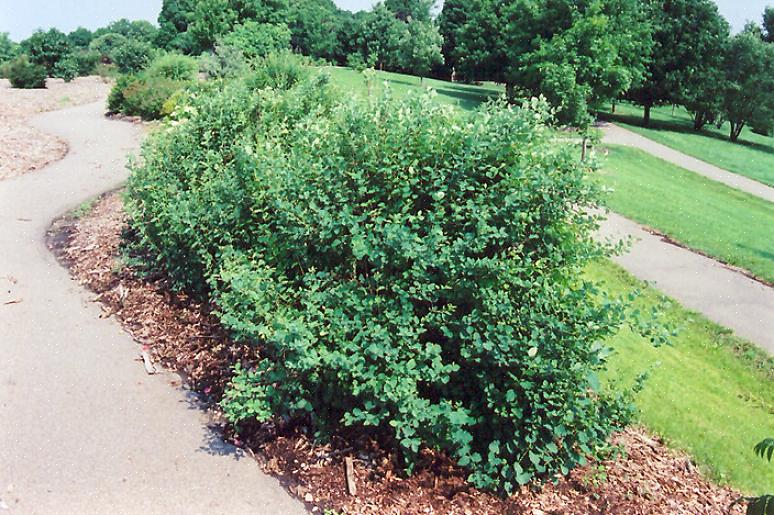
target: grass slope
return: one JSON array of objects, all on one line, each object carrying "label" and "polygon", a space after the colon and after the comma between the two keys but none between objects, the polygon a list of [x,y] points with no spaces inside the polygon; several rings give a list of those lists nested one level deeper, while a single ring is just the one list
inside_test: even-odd
[{"label": "grass slope", "polygon": [[[382,92],[387,84],[395,96],[401,97],[413,92],[419,92],[431,87],[437,94],[436,100],[441,103],[453,105],[465,110],[472,110],[490,98],[499,96],[504,90],[495,84],[486,84],[478,86],[424,78],[420,83],[419,77],[390,72],[376,71],[376,79],[372,86],[374,92]],[[332,82],[343,89],[356,92],[360,94],[367,94],[367,84],[363,74],[352,69],[339,67],[327,67],[326,70],[330,71]]]},{"label": "grass slope", "polygon": [[654,108],[651,114],[651,128],[642,127],[642,108],[626,103],[616,105],[616,115],[605,111],[602,116],[624,126],[629,129],[664,145],[727,170],[743,175],[768,185],[774,186],[774,138],[755,134],[747,127],[743,130],[738,143],[733,143],[728,140],[728,124],[724,124],[720,129],[711,124],[699,132],[693,131],[691,115],[681,107],[676,108],[673,116],[671,105]]},{"label": "grass slope", "polygon": [[[631,384],[639,374],[652,368],[644,390],[634,399],[640,411],[640,421],[650,430],[662,436],[672,446],[687,451],[710,477],[741,489],[748,493],[760,494],[771,491],[774,484],[774,466],[753,455],[752,447],[765,437],[774,436],[774,360],[748,343],[731,335],[730,331],[717,325],[671,301],[664,313],[666,320],[682,329],[669,346],[654,347],[645,339],[625,329],[610,341],[615,353],[611,356],[606,379]],[[604,282],[609,291],[621,294],[640,287],[644,293],[638,301],[645,310],[659,303],[664,297],[634,278],[609,260],[590,267],[589,276]]]},{"label": "grass slope", "polygon": [[741,267],[766,280],[774,283],[774,204],[693,173],[634,148],[611,146],[600,175],[603,184],[614,189],[606,201],[612,210],[660,231],[677,241],[728,263]]}]

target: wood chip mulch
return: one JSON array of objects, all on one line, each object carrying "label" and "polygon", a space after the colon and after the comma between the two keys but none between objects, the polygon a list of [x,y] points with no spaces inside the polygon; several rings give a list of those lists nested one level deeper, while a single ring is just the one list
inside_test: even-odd
[{"label": "wood chip mulch", "polygon": [[68,149],[66,143],[57,137],[42,132],[30,125],[27,121],[35,114],[98,101],[105,98],[111,86],[100,78],[101,77],[79,77],[68,83],[60,79],[47,79],[47,89],[12,89],[7,79],[0,79],[0,180],[13,177],[42,168],[49,163],[59,160],[66,154]]},{"label": "wood chip mulch", "polygon": [[[331,444],[321,445],[308,438],[303,427],[257,427],[238,434],[224,425],[222,435],[255,456],[265,471],[275,476],[315,514],[329,509],[348,514],[546,514],[550,513],[577,514],[616,513],[639,514],[725,514],[739,493],[708,481],[686,455],[673,451],[641,428],[630,428],[614,436],[612,443],[623,451],[605,461],[579,468],[555,484],[526,488],[506,500],[466,485],[463,472],[442,456],[427,454],[417,472],[410,479],[402,475],[394,457],[365,438],[335,438]],[[95,292],[106,314],[115,316],[125,328],[158,362],[187,376],[191,385],[213,408],[229,379],[231,365],[239,360],[249,362],[256,357],[256,349],[229,341],[208,308],[183,294],[171,292],[164,276],[141,277],[121,262],[121,235],[125,222],[120,194],[114,192],[99,199],[90,214],[78,219],[62,219],[55,225],[48,241],[79,282]],[[353,457],[356,495],[347,494],[344,460]],[[743,513],[737,505],[730,513]]]}]

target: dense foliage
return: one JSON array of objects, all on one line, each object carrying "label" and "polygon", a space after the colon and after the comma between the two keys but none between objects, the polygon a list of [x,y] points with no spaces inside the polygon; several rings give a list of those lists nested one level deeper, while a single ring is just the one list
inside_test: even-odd
[{"label": "dense foliage", "polygon": [[25,40],[21,42],[21,49],[29,58],[30,62],[43,66],[49,76],[55,76],[55,67],[59,61],[70,53],[71,49],[69,41],[66,35],[57,29],[53,28],[47,31],[38,30]]},{"label": "dense foliage", "polygon": [[143,117],[141,118],[148,120],[158,119],[169,113],[166,104],[173,96],[185,88],[194,84],[197,78],[198,68],[198,62],[193,58],[186,56],[170,54],[158,56],[146,69],[135,75],[123,75],[119,77],[112,89],[108,101],[108,108],[111,112]]},{"label": "dense foliage", "polygon": [[453,34],[454,46],[450,49],[463,77],[504,82],[513,96],[521,90],[528,95],[544,95],[556,109],[561,122],[581,126],[589,123],[589,111],[598,109],[602,103],[617,98],[642,78],[646,58],[651,43],[649,26],[639,0],[514,0],[503,2],[492,0],[475,0],[464,5],[451,2],[444,17],[444,31]]},{"label": "dense foliage", "polygon": [[732,38],[725,60],[725,89],[721,107],[725,118],[730,124],[730,140],[736,141],[745,125],[751,124],[760,131],[768,132],[774,124],[774,45],[761,41],[754,33],[744,32]]},{"label": "dense foliage", "polygon": [[30,62],[26,55],[22,55],[6,63],[2,67],[2,75],[10,81],[12,88],[28,89],[45,88],[46,84],[47,73],[44,66]]},{"label": "dense foliage", "polygon": [[644,124],[648,126],[650,119],[650,110],[653,106],[669,102],[684,105],[696,116],[696,127],[700,128],[718,112],[720,93],[718,86],[722,81],[720,74],[726,42],[729,36],[729,26],[719,13],[716,4],[711,0],[645,0],[648,16],[652,22],[654,43],[644,80],[638,87],[632,89],[627,96],[644,107]]},{"label": "dense foliage", "polygon": [[424,96],[400,101],[388,97],[357,100],[332,90],[323,74],[288,87],[251,80],[209,84],[175,112],[175,121],[149,138],[128,185],[127,211],[138,240],[179,285],[210,296],[234,337],[260,346],[262,360],[240,365],[223,405],[231,420],[307,419],[322,436],[342,425],[368,429],[402,450],[409,469],[420,448],[444,449],[470,470],[474,485],[508,492],[534,478],[565,472],[591,455],[626,418],[629,405],[601,390],[596,374],[604,366],[606,350],[602,342],[624,322],[624,304],[607,298],[581,276],[584,265],[605,251],[592,238],[597,222],[587,209],[595,205],[597,193],[574,149],[557,142],[546,124],[546,107],[539,102],[520,108],[489,104],[471,119]]}]

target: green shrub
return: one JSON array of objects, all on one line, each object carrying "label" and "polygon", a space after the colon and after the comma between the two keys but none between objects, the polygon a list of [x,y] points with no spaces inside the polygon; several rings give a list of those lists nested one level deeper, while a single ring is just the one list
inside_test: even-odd
[{"label": "green shrub", "polygon": [[78,76],[88,76],[96,73],[96,68],[100,61],[100,56],[98,52],[86,50],[79,50],[70,55],[75,60]]},{"label": "green shrub", "polygon": [[195,58],[178,54],[166,54],[159,57],[152,62],[145,73],[149,76],[181,81],[193,81],[197,79],[199,64]]},{"label": "green shrub", "polygon": [[119,47],[127,43],[129,39],[121,34],[115,33],[106,33],[94,39],[89,46],[90,50],[100,53],[100,58],[104,61],[109,62],[114,51]]},{"label": "green shrub", "polygon": [[14,88],[27,89],[45,88],[46,84],[47,72],[45,67],[37,64],[31,63],[26,55],[22,55],[14,59],[3,65],[2,75],[8,79]]},{"label": "green shrub", "polygon": [[72,53],[59,60],[55,65],[53,71],[53,77],[62,78],[66,82],[72,81],[78,74],[78,62]]},{"label": "green shrub", "polygon": [[66,35],[57,29],[52,28],[47,31],[38,30],[20,44],[24,53],[28,55],[31,62],[45,67],[47,75],[54,76],[54,69],[57,63],[71,53],[71,49],[69,41]]},{"label": "green shrub", "polygon": [[242,51],[234,47],[223,45],[216,45],[214,52],[202,54],[200,58],[200,70],[210,78],[231,78],[240,76],[246,73],[249,67]]},{"label": "green shrub", "polygon": [[137,80],[136,76],[126,75],[119,75],[109,94],[107,102],[108,110],[112,113],[120,113],[124,108],[124,103],[125,99],[124,94],[124,90],[131,84]]},{"label": "green shrub", "polygon": [[600,388],[596,373],[603,368],[607,350],[602,342],[625,322],[625,306],[582,279],[585,264],[605,252],[592,238],[597,224],[589,209],[596,205],[597,192],[573,148],[558,142],[545,124],[545,106],[537,103],[524,109],[491,104],[471,119],[429,98],[356,100],[331,90],[323,75],[288,89],[255,89],[249,81],[239,81],[191,95],[176,124],[154,134],[145,144],[142,163],[133,170],[128,189],[127,208],[131,225],[144,245],[180,286],[209,295],[235,338],[257,344],[263,359],[239,367],[222,404],[231,421],[308,418],[322,436],[341,424],[367,429],[402,450],[409,469],[421,447],[446,450],[468,469],[474,485],[508,492],[532,479],[564,473],[594,453],[630,415],[628,402]]},{"label": "green shrub", "polygon": [[128,77],[120,79],[113,88],[108,100],[108,108],[113,112],[119,112],[132,116],[139,116],[146,120],[154,120],[164,117],[164,103],[178,91],[190,84],[184,81],[178,81],[160,77],[152,77],[141,75],[136,77]]},{"label": "green shrub", "polygon": [[274,88],[284,90],[289,89],[310,76],[312,64],[308,58],[289,52],[280,52],[253,61],[254,72],[248,75],[248,86],[254,89]]},{"label": "green shrub", "polygon": [[128,39],[125,42],[112,49],[109,55],[111,62],[115,64],[119,71],[123,73],[135,73],[144,69],[154,58],[156,51],[151,44],[143,41]]}]

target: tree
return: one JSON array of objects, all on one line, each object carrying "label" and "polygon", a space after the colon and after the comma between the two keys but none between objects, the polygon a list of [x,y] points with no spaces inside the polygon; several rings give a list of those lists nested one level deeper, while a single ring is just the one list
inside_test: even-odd
[{"label": "tree", "polygon": [[768,6],[765,10],[763,14],[763,25],[764,33],[763,31],[764,40],[769,43],[774,43],[774,7]]},{"label": "tree", "polygon": [[94,36],[90,30],[83,27],[78,27],[78,28],[69,33],[67,36],[71,46],[77,48],[88,48]]},{"label": "tree", "polygon": [[135,73],[140,71],[146,67],[154,58],[156,51],[152,44],[143,40],[131,39],[127,38],[124,43],[115,47],[111,52],[109,56],[111,61],[115,64],[119,71],[123,73]]},{"label": "tree", "polygon": [[726,81],[722,106],[724,116],[730,123],[730,140],[736,142],[745,126],[749,124],[759,128],[771,128],[774,121],[774,46],[764,42],[754,33],[747,31],[739,34],[732,38],[726,55],[724,68]]},{"label": "tree", "polygon": [[93,51],[98,52],[102,61],[112,61],[112,57],[116,49],[126,44],[129,40],[123,35],[116,33],[106,33],[95,38],[90,44],[89,48]]},{"label": "tree", "polygon": [[438,22],[439,32],[443,39],[442,52],[444,59],[444,73],[449,77],[456,73],[457,63],[457,35],[467,21],[468,15],[467,7],[469,2],[465,0],[445,0]]},{"label": "tree", "polygon": [[67,36],[59,30],[53,28],[45,32],[40,29],[27,39],[21,42],[21,46],[24,53],[28,55],[31,62],[43,66],[46,70],[48,76],[53,76],[55,67],[57,63],[71,52],[71,47]]},{"label": "tree", "polygon": [[0,64],[10,60],[15,57],[18,51],[18,45],[11,40],[7,32],[0,32]]},{"label": "tree", "polygon": [[367,63],[372,58],[380,69],[396,69],[400,67],[404,48],[403,44],[408,36],[406,24],[397,19],[394,14],[382,4],[377,4],[374,9],[365,15],[358,31],[357,39],[360,52]]},{"label": "tree", "polygon": [[402,68],[409,73],[420,76],[420,83],[426,74],[435,66],[443,63],[443,57],[441,50],[443,39],[439,33],[437,27],[430,22],[415,20],[410,20],[407,24],[407,29],[403,43],[402,60]]},{"label": "tree", "polygon": [[291,0],[289,7],[288,24],[292,33],[291,44],[293,49],[305,55],[333,60],[337,58],[339,44],[338,35],[339,29],[343,16],[332,0]]},{"label": "tree", "polygon": [[410,19],[413,20],[427,22],[431,21],[431,11],[435,3],[435,0],[385,0],[383,5],[388,9],[400,20],[405,22]]},{"label": "tree", "polygon": [[518,89],[530,96],[544,95],[556,110],[558,122],[580,126],[590,123],[589,110],[597,109],[602,103],[615,98],[639,81],[644,71],[644,58],[650,46],[650,31],[637,0],[513,0],[506,2],[491,0],[472,0],[466,14],[467,20],[456,36],[456,62],[465,77],[504,82],[512,99]]},{"label": "tree", "polygon": [[235,26],[234,30],[221,37],[218,41],[218,45],[231,47],[239,49],[246,58],[251,59],[265,56],[276,51],[290,49],[291,33],[287,25],[283,24],[259,23],[247,19],[244,23]]},{"label": "tree", "polygon": [[193,14],[192,21],[187,30],[192,39],[193,45],[192,52],[198,54],[209,49],[213,48],[218,37],[230,31],[238,19],[238,14],[229,4],[229,0],[202,0],[197,3]]},{"label": "tree", "polygon": [[110,23],[105,27],[98,29],[94,32],[94,37],[98,37],[110,33],[115,33],[120,34],[130,39],[141,40],[150,43],[156,39],[158,29],[151,23],[146,20],[137,20],[131,21],[125,18],[123,18]]},{"label": "tree", "polygon": [[650,111],[653,106],[669,102],[688,105],[698,118],[697,125],[701,125],[702,112],[713,105],[713,101],[706,105],[704,98],[711,99],[713,94],[704,87],[712,87],[711,81],[717,77],[716,70],[721,66],[719,61],[729,30],[728,25],[718,12],[717,7],[712,0],[646,0],[648,14],[654,29],[653,35],[654,43],[644,81],[628,93],[629,98],[644,107],[643,125],[650,124]]}]

